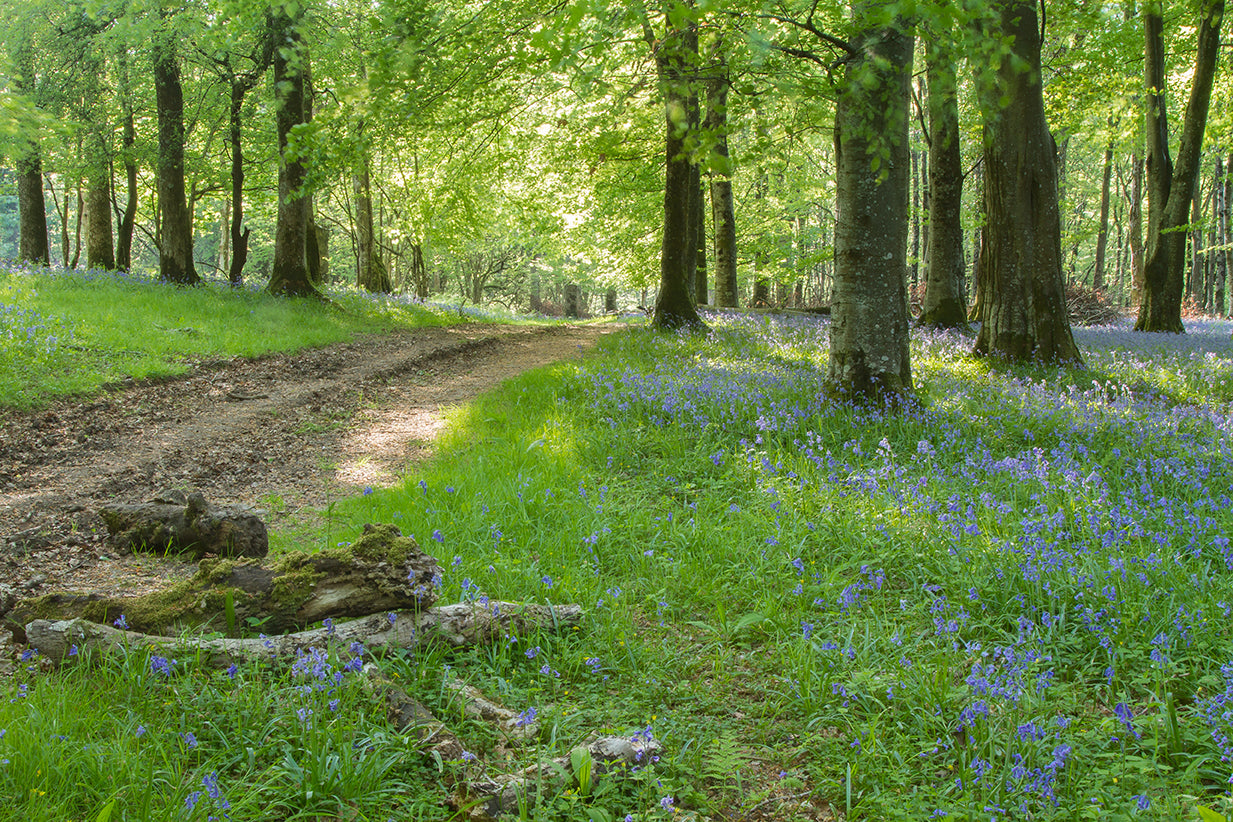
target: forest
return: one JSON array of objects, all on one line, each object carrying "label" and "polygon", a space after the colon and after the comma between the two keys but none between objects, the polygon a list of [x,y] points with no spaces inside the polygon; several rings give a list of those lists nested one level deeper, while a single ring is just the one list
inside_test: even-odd
[{"label": "forest", "polygon": [[[0,633],[0,748],[0,820],[622,820],[626,821],[1233,819],[1233,322],[1228,321],[1233,94],[1223,0],[891,0],[545,0],[196,0],[6,0],[0,57]],[[204,623],[162,622],[117,598],[89,625],[40,617],[58,592],[122,567],[160,574],[175,564],[144,549],[122,559],[104,539],[93,505],[163,501],[167,481],[180,496],[213,482],[269,520],[269,563],[355,558],[376,523],[428,555],[416,574],[433,607],[399,606],[352,621],[311,619],[283,638],[227,600]],[[495,327],[519,342],[558,335],[576,348],[440,411],[440,433],[380,479],[353,479],[379,420],[496,361]],[[228,423],[249,413],[252,427],[237,453],[149,451],[121,473],[83,477],[131,437],[156,450],[159,426]],[[359,362],[458,334],[473,360],[408,360],[328,395],[309,385],[347,353]],[[88,494],[47,496],[40,485],[55,458],[78,464]],[[312,397],[262,406],[280,387],[236,375],[280,367]],[[442,642],[431,625],[446,612],[474,614],[481,640]],[[318,479],[314,505],[272,479],[297,459]],[[210,576],[224,561],[210,556],[180,573]]]},{"label": "forest", "polygon": [[[844,234],[845,196],[865,185],[893,199],[895,268],[906,267],[907,310],[933,324],[979,319],[981,282],[998,280],[1003,226],[1022,237],[1011,219],[1057,221],[1057,260],[1039,261],[1082,305],[1142,306],[1141,328],[1181,331],[1179,307],[1215,316],[1227,312],[1230,86],[1220,67],[1220,3],[1065,3],[944,3],[768,4],[724,2],[645,4],[384,2],[375,4],[220,2],[177,7],[21,1],[6,12],[3,143],[9,162],[0,228],[0,256],[84,267],[158,269],[163,279],[190,284],[202,276],[302,294],[327,281],[464,302],[563,312],[571,285],[580,287],[570,311],[652,305],[664,278],[687,281],[696,305],[850,306],[848,280],[864,295],[872,286],[855,261],[872,252]],[[1014,161],[1039,171],[1054,164],[1045,205],[1035,196],[1030,215],[1013,213],[1026,188],[1000,201],[999,168],[1028,186],[1023,169],[1008,167],[1011,135],[1045,141]],[[904,37],[895,54],[880,52],[892,30]],[[1043,93],[1043,115],[1027,100]]]}]

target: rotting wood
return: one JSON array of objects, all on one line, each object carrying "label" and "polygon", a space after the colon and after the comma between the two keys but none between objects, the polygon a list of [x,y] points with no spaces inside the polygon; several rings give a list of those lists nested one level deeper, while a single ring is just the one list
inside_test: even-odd
[{"label": "rotting wood", "polygon": [[421,551],[413,539],[403,535],[394,525],[367,525],[352,545],[313,553],[291,552],[270,565],[232,560],[203,560],[195,576],[170,588],[139,597],[108,597],[92,594],[53,594],[17,601],[4,617],[18,642],[23,642],[23,625],[36,619],[58,621],[80,618],[107,625],[124,615],[126,627],[146,634],[174,635],[191,628],[205,628],[237,636],[242,628],[274,635],[304,628],[323,619],[350,618],[394,611],[421,609],[434,604],[439,570],[435,558]]},{"label": "rotting wood", "polygon": [[268,552],[268,535],[266,526],[256,511],[245,506],[217,506],[208,502],[200,492],[187,493],[167,489],[145,503],[115,504],[102,507],[99,512],[109,532],[109,543],[118,551],[148,550],[160,553],[190,553],[200,558],[207,554],[229,557],[264,557]]},{"label": "rotting wood", "polygon": [[656,759],[661,751],[661,744],[648,732],[640,732],[630,737],[605,737],[574,748],[569,756],[556,758],[512,774],[504,774],[467,782],[464,794],[458,797],[458,806],[469,808],[467,817],[475,822],[486,822],[507,814],[518,814],[521,806],[529,808],[534,805],[536,796],[541,791],[555,793],[571,782],[579,786],[585,781],[589,790],[598,778],[620,770],[648,764]]},{"label": "rotting wood", "polygon": [[277,661],[294,659],[297,654],[332,643],[346,645],[359,642],[367,652],[440,643],[454,647],[486,644],[506,636],[541,631],[557,631],[578,625],[584,611],[574,604],[555,606],[489,600],[488,604],[462,603],[434,607],[418,612],[389,612],[286,635],[243,639],[229,638],[162,637],[121,629],[79,619],[55,621],[36,619],[24,627],[29,645],[58,665],[100,654],[147,650],[173,656],[193,653],[204,667],[221,668],[256,660]]}]

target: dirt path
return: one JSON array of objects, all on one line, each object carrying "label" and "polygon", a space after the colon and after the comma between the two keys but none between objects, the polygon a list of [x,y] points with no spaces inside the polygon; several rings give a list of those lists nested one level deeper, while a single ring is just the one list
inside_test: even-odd
[{"label": "dirt path", "polygon": [[215,503],[247,503],[293,519],[308,517],[331,500],[367,487],[391,484],[428,450],[443,424],[441,412],[469,400],[529,368],[577,357],[607,329],[590,326],[526,327],[468,325],[379,336],[294,354],[203,363],[184,377],[162,382],[122,385],[89,402],[66,402],[34,414],[0,414],[0,613],[7,599],[54,591],[142,592],[189,571],[184,563],[110,554],[96,509],[106,501],[137,502],[165,488],[197,488]]}]

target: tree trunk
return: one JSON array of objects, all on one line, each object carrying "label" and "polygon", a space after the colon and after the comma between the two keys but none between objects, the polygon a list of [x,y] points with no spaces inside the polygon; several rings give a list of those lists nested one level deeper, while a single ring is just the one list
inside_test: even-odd
[{"label": "tree trunk", "polygon": [[84,209],[83,189],[81,180],[77,179],[75,187],[76,203],[75,226],[73,248],[70,263],[65,267],[76,269],[80,258]]},{"label": "tree trunk", "polygon": [[921,199],[921,153],[912,149],[910,153],[911,161],[910,181],[911,193],[911,239],[909,284],[913,289],[918,286],[921,256],[921,225],[923,213]]},{"label": "tree trunk", "polygon": [[1204,248],[1204,233],[1202,223],[1205,204],[1200,191],[1191,200],[1191,214],[1189,223],[1192,227],[1190,233],[1190,257],[1189,274],[1183,300],[1189,299],[1193,303],[1201,305],[1206,275],[1206,267],[1207,255]]},{"label": "tree trunk", "polygon": [[1014,60],[1006,59],[998,73],[998,91],[1011,101],[1006,107],[986,112],[984,143],[986,238],[982,245],[982,279],[980,285],[981,326],[974,353],[1019,361],[1080,363],[1080,356],[1068,323],[1062,266],[1055,145],[1045,120],[1040,73],[1040,37],[1034,0],[1000,0],[1001,36],[1013,39]]},{"label": "tree trunk", "polygon": [[1221,212],[1218,219],[1222,250],[1219,252],[1213,291],[1213,306],[1217,317],[1226,315],[1226,285],[1228,278],[1233,272],[1233,226],[1230,218],[1233,211],[1233,154],[1230,154],[1225,165],[1224,174],[1219,181],[1223,193]]},{"label": "tree trunk", "polygon": [[661,278],[652,323],[656,329],[672,330],[684,327],[698,329],[706,327],[695,308],[690,287],[695,275],[697,255],[696,223],[694,218],[692,190],[698,188],[692,162],[686,151],[685,139],[690,130],[690,77],[697,59],[697,30],[694,24],[688,23],[685,28],[678,28],[668,21],[668,30],[656,53],[658,75],[665,102],[665,174],[664,219],[661,253]]},{"label": "tree trunk", "polygon": [[17,184],[20,227],[19,244],[19,259],[39,265],[49,265],[49,243],[40,152],[37,143],[32,141],[24,154],[17,162]]},{"label": "tree trunk", "polygon": [[135,157],[136,134],[135,127],[135,117],[130,101],[126,106],[122,142],[122,151],[126,185],[125,190],[126,195],[125,208],[119,219],[116,249],[116,266],[119,270],[128,271],[132,269],[132,250],[138,201],[137,176],[138,170]]},{"label": "tree trunk", "polygon": [[422,244],[414,242],[411,246],[411,270],[410,275],[417,298],[425,299],[429,296],[428,283],[428,278]]},{"label": "tree trunk", "polygon": [[279,202],[275,234],[274,258],[268,288],[271,294],[290,296],[320,296],[311,280],[308,262],[308,247],[311,218],[309,198],[302,191],[306,177],[306,170],[302,161],[288,151],[289,137],[294,126],[305,122],[305,97],[308,54],[297,24],[284,11],[278,11],[272,21],[276,42],[284,45],[275,49],[273,61],[274,85],[277,90],[277,127],[280,158],[279,169]]},{"label": "tree trunk", "polygon": [[715,305],[723,307],[738,307],[738,293],[736,247],[736,228],[731,176],[732,168],[727,139],[727,98],[730,81],[721,49],[718,45],[715,52],[717,68],[708,81],[707,92],[707,111],[705,129],[714,136],[715,171],[711,174],[710,189],[714,238],[715,284]]},{"label": "tree trunk", "polygon": [[383,263],[375,242],[368,156],[366,150],[359,161],[359,169],[353,177],[353,188],[356,212],[357,266],[357,286],[370,292],[389,293],[393,290],[389,275]]},{"label": "tree trunk", "polygon": [[154,36],[153,61],[159,134],[158,157],[158,197],[161,220],[159,243],[160,280],[189,286],[201,280],[195,270],[193,255],[193,231],[185,194],[183,100],[175,34],[165,20],[161,29]]},{"label": "tree trunk", "polygon": [[580,293],[580,288],[578,284],[574,283],[568,283],[565,287],[565,315],[567,318],[576,319],[581,316]]},{"label": "tree trunk", "polygon": [[697,246],[694,282],[694,301],[696,305],[705,305],[709,302],[707,274],[707,237],[705,227],[706,198],[704,184],[701,177],[701,166],[695,162],[692,166],[694,181],[691,188],[693,204],[691,208],[695,225],[694,230]]},{"label": "tree trunk", "polygon": [[1110,201],[1110,194],[1113,166],[1113,143],[1111,139],[1105,151],[1098,235],[1092,286],[1096,291],[1105,290],[1105,271],[1109,221]]},{"label": "tree trunk", "polygon": [[841,392],[895,405],[912,391],[909,345],[909,319],[906,288],[910,174],[908,124],[914,37],[897,27],[877,28],[875,21],[883,4],[872,0],[852,3],[858,57],[848,62],[836,110],[836,188],[835,285],[832,303],[831,350],[827,381]]},{"label": "tree trunk", "polygon": [[961,223],[963,180],[955,69],[952,58],[927,45],[928,105],[931,138],[928,163],[929,187],[929,223],[925,288],[919,324],[926,327],[967,329],[968,325],[962,282],[965,264],[964,253],[964,231]]},{"label": "tree trunk", "polygon": [[1219,34],[1222,21],[1224,0],[1214,0],[1205,4],[1198,35],[1198,47],[1191,89],[1184,120],[1176,168],[1169,154],[1163,26],[1163,3],[1157,0],[1143,4],[1146,45],[1148,228],[1144,269],[1144,297],[1135,327],[1139,331],[1184,333],[1181,318],[1186,232],[1180,229],[1187,223],[1196,182],[1220,42]]},{"label": "tree trunk", "polygon": [[92,173],[89,185],[86,212],[86,240],[87,268],[92,269],[114,270],[117,266],[112,233],[112,207],[110,187],[110,176],[105,169]]}]

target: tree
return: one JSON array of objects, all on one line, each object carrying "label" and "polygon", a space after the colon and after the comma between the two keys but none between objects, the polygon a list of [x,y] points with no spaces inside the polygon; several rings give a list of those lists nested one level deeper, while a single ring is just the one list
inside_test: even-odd
[{"label": "tree", "polygon": [[1081,361],[1067,318],[1063,275],[1057,183],[1056,146],[1045,119],[1041,73],[1041,44],[1035,0],[997,0],[992,23],[995,41],[1008,42],[1009,53],[1000,55],[994,89],[986,89],[984,146],[986,233],[981,250],[981,278],[978,284],[981,328],[975,344],[975,353],[1014,360],[1056,363]]},{"label": "tree", "polygon": [[713,139],[712,160],[713,170],[709,182],[714,237],[715,283],[715,305],[723,307],[738,307],[736,227],[732,183],[732,166],[728,148],[727,121],[728,94],[731,83],[723,50],[722,39],[717,39],[710,50],[712,62],[706,86],[706,116],[704,126],[705,133]]},{"label": "tree", "polygon": [[836,111],[836,188],[835,285],[832,303],[831,349],[828,380],[840,391],[895,405],[912,391],[909,345],[909,324],[906,288],[909,180],[908,111],[914,39],[899,19],[886,20],[886,5],[875,0],[860,0],[852,4],[854,35]]},{"label": "tree", "polygon": [[294,18],[289,4],[272,11],[272,25],[276,46],[273,57],[274,81],[278,96],[276,114],[280,158],[278,192],[279,198],[273,263],[268,288],[271,293],[288,296],[320,296],[311,279],[308,261],[308,246],[311,227],[311,200],[305,191],[306,169],[297,147],[292,144],[292,129],[306,122],[308,53],[301,31],[303,9],[297,5]]},{"label": "tree", "polygon": [[[49,266],[50,256],[43,183],[42,154],[35,117],[31,117],[23,124],[28,132],[20,137],[16,152],[16,162],[19,218],[19,260]],[[38,88],[34,62],[34,46],[27,34],[18,42],[14,61],[16,70],[15,83],[16,91],[32,100]]]},{"label": "tree", "polygon": [[967,328],[967,315],[962,286],[965,263],[961,217],[963,180],[956,76],[953,56],[937,46],[937,40],[931,38],[926,48],[929,128],[928,139],[928,167],[929,195],[926,282],[919,324],[936,328]]},{"label": "tree", "polygon": [[656,38],[647,13],[642,9],[643,36],[654,52],[665,112],[665,180],[659,292],[656,301],[652,324],[658,329],[701,328],[705,326],[695,307],[690,289],[696,269],[697,223],[694,201],[699,185],[687,144],[687,137],[695,137],[697,123],[690,120],[697,117],[696,91],[691,80],[698,63],[698,39],[696,23],[684,12],[685,6],[666,0],[664,9],[665,33],[663,38]]},{"label": "tree", "polygon": [[184,159],[185,135],[183,98],[177,44],[179,37],[173,16],[165,13],[153,38],[152,52],[158,123],[158,198],[161,215],[161,228],[159,242],[160,277],[162,281],[192,286],[200,281],[193,261],[193,229],[185,194]]},{"label": "tree", "polygon": [[1148,225],[1144,271],[1144,295],[1135,327],[1139,331],[1184,333],[1181,316],[1187,225],[1201,158],[1202,146],[1219,49],[1224,0],[1205,0],[1202,7],[1198,36],[1198,47],[1190,95],[1186,110],[1176,166],[1170,155],[1165,71],[1164,67],[1163,0],[1150,0],[1144,5],[1147,159]]}]

